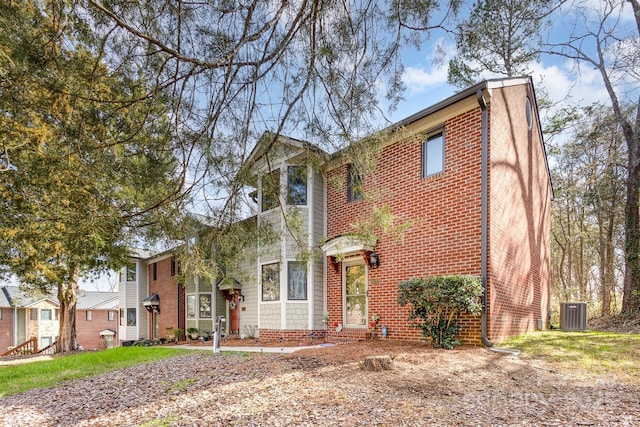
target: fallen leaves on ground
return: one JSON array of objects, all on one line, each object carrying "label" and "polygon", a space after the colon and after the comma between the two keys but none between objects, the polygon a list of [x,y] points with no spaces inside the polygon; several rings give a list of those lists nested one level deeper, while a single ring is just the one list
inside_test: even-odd
[{"label": "fallen leaves on ground", "polygon": [[[515,425],[637,425],[640,421],[640,384],[622,384],[606,378],[581,377],[578,373],[558,372],[554,366],[542,361],[497,354],[481,348],[460,348],[450,351],[433,349],[425,344],[382,341],[368,341],[353,344],[303,350],[292,354],[243,353],[239,354],[196,353],[128,368],[86,379],[71,381],[58,388],[34,390],[0,399],[0,425],[85,426],[230,426],[271,426],[312,425],[335,426]],[[390,371],[370,372],[359,369],[359,361],[371,355],[389,355],[393,361]]]}]

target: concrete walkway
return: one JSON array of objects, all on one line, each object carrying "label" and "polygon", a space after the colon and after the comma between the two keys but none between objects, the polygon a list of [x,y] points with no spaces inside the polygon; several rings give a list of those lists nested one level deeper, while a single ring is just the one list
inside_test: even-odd
[{"label": "concrete walkway", "polygon": [[[323,348],[332,346],[335,344],[318,344],[318,345],[287,347],[272,347],[250,346],[242,347],[244,346],[233,346],[221,345],[220,350],[223,352],[249,352],[272,353],[292,353],[304,349]],[[194,350],[209,351],[213,351],[213,344],[207,345],[180,345],[172,346],[172,348],[178,348]]]}]

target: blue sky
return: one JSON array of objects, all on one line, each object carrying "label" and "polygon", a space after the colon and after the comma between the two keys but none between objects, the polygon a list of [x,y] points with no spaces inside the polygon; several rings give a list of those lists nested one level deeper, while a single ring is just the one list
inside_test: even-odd
[{"label": "blue sky", "polygon": [[[403,55],[405,68],[404,81],[407,89],[403,101],[391,116],[393,122],[400,120],[455,93],[458,89],[447,84],[447,69],[448,63],[455,53],[455,43],[453,39],[435,39],[428,45],[424,45],[420,51],[410,49]],[[539,97],[544,90],[552,101],[560,106],[567,104],[585,106],[597,101],[610,105],[610,99],[598,70],[584,64],[577,67],[573,61],[556,56],[542,55],[539,62],[530,64],[529,68]],[[562,40],[567,38],[574,19],[566,7],[553,17],[553,23],[549,33],[553,40]],[[633,34],[635,24],[630,6],[627,4],[621,15],[620,34],[629,33]],[[594,24],[597,20],[597,11],[602,7],[602,1],[596,0],[581,1],[586,8],[588,14],[587,18]],[[625,96],[632,100],[637,100],[639,86],[637,81],[627,82],[632,89],[625,91]],[[438,58],[439,52],[445,52],[444,58]],[[485,78],[500,77],[486,74]]]}]

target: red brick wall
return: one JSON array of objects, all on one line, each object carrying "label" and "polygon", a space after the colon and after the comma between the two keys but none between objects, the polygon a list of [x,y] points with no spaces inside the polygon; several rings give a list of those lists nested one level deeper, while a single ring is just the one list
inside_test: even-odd
[{"label": "red brick wall", "polygon": [[307,342],[317,339],[323,339],[325,335],[325,331],[294,330],[284,330],[264,329],[260,329],[259,342],[273,342],[281,340],[287,341],[288,340],[297,340]]},{"label": "red brick wall", "polygon": [[[149,286],[149,294],[157,293],[160,299],[160,312],[158,315],[158,337],[162,338],[166,337],[166,329],[167,327],[184,329],[185,321],[185,303],[184,288],[176,284],[175,275],[171,276],[171,258],[166,258],[156,262],[156,278],[154,281],[153,270],[153,263],[149,264],[148,268]],[[152,319],[149,315],[149,321],[147,337],[152,337]]]},{"label": "red brick wall", "polygon": [[[467,274],[480,275],[480,196],[481,192],[480,165],[481,114],[478,108],[445,123],[445,168],[443,173],[425,179],[421,179],[421,138],[416,137],[387,146],[379,156],[373,173],[365,177],[365,190],[375,196],[374,201],[346,202],[346,184],[340,188],[328,184],[327,207],[328,237],[353,231],[350,224],[371,213],[373,205],[388,205],[398,224],[412,223],[400,240],[378,233],[379,239],[376,249],[382,262],[378,269],[369,270],[369,314],[379,315],[378,330],[383,325],[387,327],[388,339],[421,339],[421,332],[408,326],[406,310],[396,304],[398,284],[413,277],[455,274]],[[328,305],[331,323],[342,323],[342,288],[341,269],[334,270],[328,262],[327,281]],[[465,320],[462,335],[469,342],[479,342],[479,318]],[[346,183],[346,165],[329,171],[327,181],[331,183],[339,180]]]},{"label": "red brick wall", "polygon": [[546,325],[549,296],[550,227],[551,190],[537,123],[533,123],[532,130],[528,131],[525,113],[525,99],[528,94],[533,104],[533,96],[524,85],[493,90],[491,110],[491,138],[490,161],[491,165],[490,194],[490,299],[491,303],[489,331],[490,339],[498,341],[510,336],[524,333],[535,329],[539,317]]},{"label": "red brick wall", "polygon": [[[104,340],[99,334],[102,330],[109,329],[117,331],[118,321],[118,312],[114,310],[113,321],[108,320],[108,310],[92,310],[92,320],[86,320],[86,310],[76,310],[76,323],[77,339],[78,345],[82,346],[85,350],[105,349]],[[114,338],[114,343],[118,340]]]},{"label": "red brick wall", "polygon": [[13,313],[11,308],[0,308],[2,315],[0,321],[0,354],[5,352],[9,346],[11,346],[12,327],[13,327],[12,319]]},{"label": "red brick wall", "polygon": [[[398,283],[413,277],[456,274],[481,275],[481,111],[479,107],[445,122],[445,169],[443,173],[423,179],[420,175],[421,141],[418,137],[388,145],[378,157],[374,171],[365,177],[365,190],[374,196],[372,200],[347,202],[346,164],[328,171],[327,183],[342,182],[342,187],[327,185],[327,233],[329,237],[354,231],[350,225],[370,214],[374,205],[389,205],[398,225],[407,222],[411,224],[400,240],[383,235],[377,230],[379,240],[376,248],[381,260],[381,267],[369,271],[369,314],[379,315],[377,334],[382,325],[387,326],[388,339],[422,339],[421,332],[408,326],[406,310],[396,304]],[[534,328],[537,318],[545,318],[548,298],[549,263],[550,192],[545,161],[536,125],[530,133],[527,129],[524,113],[525,85],[512,88],[494,90],[490,107],[490,178],[489,291],[491,303],[489,337],[498,341],[508,336],[525,332]],[[330,324],[342,323],[342,272],[340,266],[335,270],[329,261],[327,275],[327,295]],[[480,344],[480,317],[465,316],[461,320],[462,329],[460,335],[464,343]]]}]

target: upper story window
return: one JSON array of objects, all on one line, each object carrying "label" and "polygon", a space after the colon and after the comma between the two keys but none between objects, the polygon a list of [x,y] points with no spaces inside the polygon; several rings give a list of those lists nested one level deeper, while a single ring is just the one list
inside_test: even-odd
[{"label": "upper story window", "polygon": [[427,138],[422,144],[422,169],[421,176],[423,178],[443,172],[444,168],[444,136],[443,131]]},{"label": "upper story window", "polygon": [[533,113],[531,101],[529,97],[527,96],[525,100],[525,113],[528,131],[532,129],[533,121]]},{"label": "upper story window", "polygon": [[307,168],[304,166],[288,166],[287,172],[288,178],[288,186],[287,203],[294,205],[307,205]]},{"label": "upper story window", "polygon": [[361,200],[363,196],[363,177],[361,173],[355,168],[353,164],[348,164],[347,182],[347,186],[348,192],[347,196],[349,201]]},{"label": "upper story window", "polygon": [[278,205],[278,201],[280,181],[280,171],[281,170],[277,169],[263,176],[262,181],[262,212],[272,209]]},{"label": "upper story window", "polygon": [[153,281],[156,281],[157,279],[157,263],[153,263],[152,266],[152,277]]},{"label": "upper story window", "polygon": [[136,281],[136,268],[135,264],[127,264],[126,269],[126,280],[129,281]]},{"label": "upper story window", "polygon": [[92,321],[93,318],[92,314],[93,314],[91,310],[87,310],[86,313],[86,321]]},{"label": "upper story window", "polygon": [[50,309],[42,309],[41,312],[41,320],[46,321],[51,321],[52,319],[52,310]]}]

